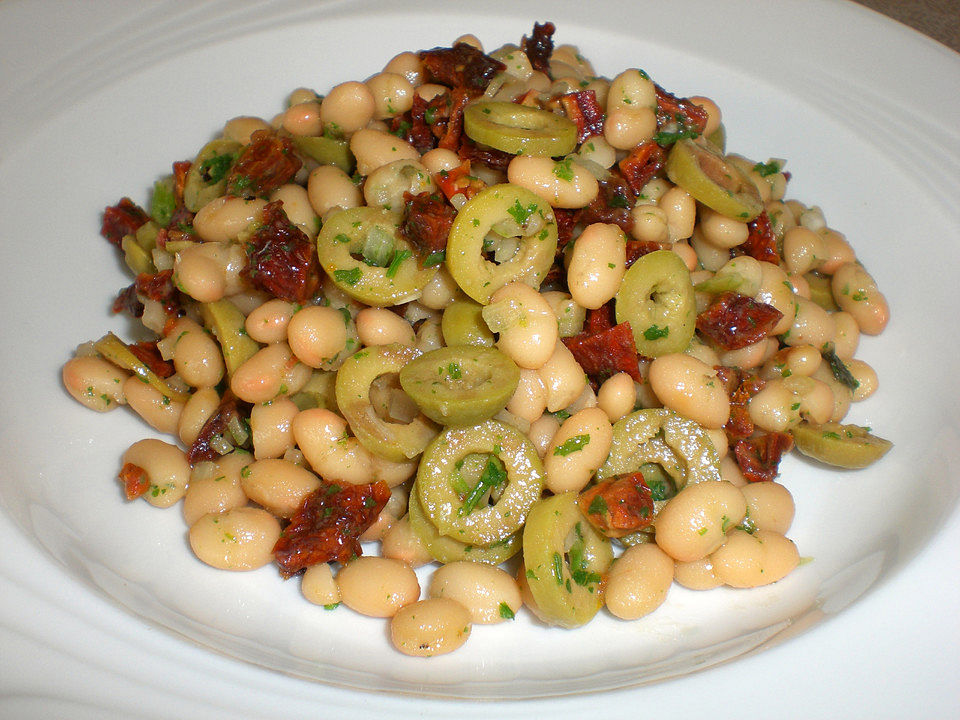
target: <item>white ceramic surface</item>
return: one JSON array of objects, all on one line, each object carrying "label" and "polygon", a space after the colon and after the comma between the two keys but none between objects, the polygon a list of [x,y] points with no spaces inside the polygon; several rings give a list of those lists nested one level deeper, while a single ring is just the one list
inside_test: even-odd
[{"label": "white ceramic surface", "polygon": [[[953,328],[960,183],[960,56],[859,7],[839,2],[727,2],[721,11],[731,32],[717,32],[718,7],[704,0],[679,0],[654,10],[639,3],[533,3],[246,2],[65,4],[8,1],[0,5],[0,255],[3,319],[0,502],[0,717],[342,717],[406,717],[558,715],[639,707],[686,718],[724,706],[766,717],[891,716],[908,707],[916,717],[946,717],[959,707],[960,586],[956,574],[958,467],[957,343]],[[542,629],[523,616],[513,623],[478,628],[462,651],[426,662],[401,657],[390,649],[384,625],[340,609],[329,614],[308,604],[270,568],[244,575],[213,571],[192,558],[179,513],[121,501],[114,479],[122,449],[147,433],[126,411],[97,417],[70,400],[59,386],[59,367],[78,342],[128,327],[107,311],[114,292],[127,281],[111,249],[97,235],[100,210],[126,194],[143,203],[153,179],[192,154],[231,116],[274,114],[291,88],[368,77],[398,51],[443,45],[470,31],[492,48],[529,32],[535,19],[558,25],[557,42],[575,42],[603,75],[638,65],[675,93],[711,95],[723,108],[730,149],[758,159],[787,157],[791,196],[822,207],[831,226],[845,232],[891,302],[894,318],[882,338],[864,338],[860,353],[881,375],[882,391],[850,414],[897,444],[894,452],[877,467],[857,473],[829,472],[792,457],[781,467],[799,508],[791,536],[811,562],[777,585],[749,592],[672,590],[669,602],[649,618],[626,625],[605,616],[576,632]]]}]

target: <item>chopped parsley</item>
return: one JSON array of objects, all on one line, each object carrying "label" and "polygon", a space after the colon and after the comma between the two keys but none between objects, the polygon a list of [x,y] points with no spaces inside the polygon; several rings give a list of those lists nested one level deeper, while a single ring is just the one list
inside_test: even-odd
[{"label": "chopped parsley", "polygon": [[480,479],[474,487],[470,489],[457,513],[461,517],[465,516],[472,512],[487,492],[503,484],[507,478],[507,473],[498,461],[491,457],[486,464]]},{"label": "chopped parsley", "polygon": [[669,326],[664,327],[662,328],[655,324],[652,325],[643,331],[643,335],[646,340],[653,341],[663,338],[669,337]]},{"label": "chopped parsley", "polygon": [[575,175],[572,165],[572,158],[566,158],[563,160],[556,162],[552,171],[555,176],[559,179],[566,182],[573,182]]},{"label": "chopped parsley", "polygon": [[501,602],[498,609],[500,617],[509,620],[515,619],[515,614],[511,607],[505,602]]},{"label": "chopped parsley", "polygon": [[532,203],[525,207],[520,203],[519,199],[516,199],[513,205],[507,211],[520,226],[524,225],[529,218],[537,209],[537,203]]},{"label": "chopped parsley", "polygon": [[581,434],[568,439],[560,445],[553,450],[553,456],[565,456],[581,450],[590,442],[590,434]]},{"label": "chopped parsley", "polygon": [[395,277],[402,262],[411,256],[412,252],[404,249],[404,250],[395,251],[386,271],[386,277],[391,278]]},{"label": "chopped parsley", "polygon": [[445,261],[445,250],[439,250],[430,253],[424,260],[422,264],[424,268],[432,267],[440,264]]},{"label": "chopped parsley", "polygon": [[355,267],[349,270],[335,270],[333,274],[335,279],[348,285],[353,286],[357,284],[361,278],[362,274],[360,267]]}]

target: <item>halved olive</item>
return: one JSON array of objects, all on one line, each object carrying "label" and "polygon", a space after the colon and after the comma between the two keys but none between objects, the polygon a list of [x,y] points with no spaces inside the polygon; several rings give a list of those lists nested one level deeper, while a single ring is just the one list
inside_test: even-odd
[{"label": "halved olive", "polygon": [[484,100],[468,104],[464,111],[464,133],[474,141],[514,155],[520,154],[556,157],[566,155],[576,149],[577,129],[575,123],[565,116],[545,110],[510,102]]},{"label": "halved olive", "polygon": [[437,422],[446,425],[474,425],[491,417],[504,408],[516,389],[520,374],[519,368],[508,356],[496,349],[465,345],[437,349],[412,360],[401,369],[399,375],[401,386],[427,416]]},{"label": "halved olive", "polygon": [[790,430],[799,452],[827,464],[848,469],[859,469],[869,466],[881,458],[891,449],[893,444],[889,441],[871,434],[868,429],[857,425],[832,422],[817,425],[804,421]]},{"label": "halved olive", "polygon": [[523,553],[526,581],[535,600],[539,616],[546,622],[568,628],[580,626],[592,619],[602,605],[601,588],[602,574],[606,572],[613,560],[612,546],[608,540],[596,531],[580,510],[575,491],[541,499],[531,508],[523,533]]},{"label": "halved olive", "polygon": [[204,146],[193,161],[185,179],[183,194],[185,207],[192,212],[196,212],[210,201],[224,194],[227,176],[242,147],[238,142],[225,139],[215,139]]},{"label": "halved olive", "polygon": [[745,222],[752,220],[758,216],[763,209],[763,204],[758,190],[751,180],[736,166],[710,145],[687,138],[676,142],[669,153],[665,168],[670,180],[685,190],[699,202],[725,216]]},{"label": "halved olive", "polygon": [[321,136],[291,136],[290,138],[296,150],[322,165],[334,165],[348,174],[352,173],[355,166],[355,160],[350,150],[348,141]]},{"label": "halved olive", "polygon": [[471,345],[476,346],[490,347],[494,345],[495,339],[494,335],[484,321],[481,313],[483,306],[471,300],[464,299],[451,302],[443,311],[441,325],[444,341],[447,346]]},{"label": "halved olive", "polygon": [[629,322],[638,352],[643,356],[650,357],[685,351],[696,330],[696,302],[694,289],[687,268],[678,255],[669,250],[658,250],[640,257],[627,271],[616,295],[615,308],[617,323]]},{"label": "halved olive", "polygon": [[370,393],[372,383],[380,376],[397,373],[406,365],[420,355],[420,350],[397,344],[388,345],[366,348],[349,357],[338,370],[335,383],[335,393],[337,405],[359,442],[372,453],[395,462],[403,462],[418,456],[437,433],[437,428],[422,413],[408,423],[387,421],[379,416],[371,400]]}]

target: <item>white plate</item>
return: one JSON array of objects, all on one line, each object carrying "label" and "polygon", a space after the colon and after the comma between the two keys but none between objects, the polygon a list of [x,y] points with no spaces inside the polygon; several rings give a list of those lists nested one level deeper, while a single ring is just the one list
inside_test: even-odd
[{"label": "white plate", "polygon": [[[0,487],[1,717],[270,717],[360,712],[384,717],[503,716],[532,711],[566,716],[592,709],[666,711],[681,718],[728,707],[769,717],[859,715],[944,717],[956,709],[960,594],[953,554],[960,539],[956,383],[960,368],[954,324],[960,158],[960,57],[862,8],[844,3],[676,0],[668,5],[552,3],[486,1],[482,6],[436,2],[277,2],[4,4],[0,8],[0,207],[5,341],[0,352],[3,387]],[[575,42],[603,75],[640,65],[669,90],[712,96],[723,107],[730,149],[759,159],[786,157],[793,176],[788,195],[822,207],[831,226],[844,231],[889,298],[894,318],[883,338],[864,338],[860,355],[878,369],[884,387],[850,416],[896,442],[896,450],[877,467],[857,473],[828,472],[791,457],[781,468],[799,506],[791,536],[813,561],[777,585],[749,592],[672,590],[668,604],[646,619],[626,624],[602,616],[581,631],[546,630],[526,620],[476,630],[461,652],[427,661],[404,658],[390,650],[384,624],[341,610],[328,613],[309,605],[269,567],[246,575],[213,571],[191,557],[179,513],[121,501],[114,479],[122,449],[146,432],[125,411],[97,417],[70,400],[58,385],[59,367],[78,342],[128,327],[107,311],[114,292],[127,281],[111,249],[97,235],[99,212],[124,194],[144,203],[152,180],[192,153],[232,115],[276,113],[289,89],[367,77],[398,51],[444,45],[472,31],[490,47],[517,41],[539,19],[557,23],[557,42]]]}]

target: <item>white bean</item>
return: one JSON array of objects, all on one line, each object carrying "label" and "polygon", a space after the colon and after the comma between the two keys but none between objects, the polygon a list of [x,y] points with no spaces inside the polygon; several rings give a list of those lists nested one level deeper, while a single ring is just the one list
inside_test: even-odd
[{"label": "white bean", "polygon": [[680,353],[674,353],[656,357],[651,364],[649,371],[649,382],[652,389],[665,406],[711,429],[720,428],[727,422],[730,412],[729,397],[714,368],[693,357]]},{"label": "white bean", "polygon": [[433,598],[450,598],[462,604],[470,614],[472,622],[479,624],[495,624],[507,619],[512,619],[522,604],[520,590],[512,576],[500,568],[480,563],[461,561],[444,564],[432,574],[428,590],[429,596]]},{"label": "white bean", "polygon": [[624,233],[617,225],[598,223],[588,225],[574,242],[567,269],[567,282],[571,296],[579,305],[588,309],[598,309],[616,295],[626,270],[626,245]]},{"label": "white bean", "polygon": [[758,587],[779,581],[799,565],[799,554],[794,543],[779,533],[767,530],[758,530],[752,534],[738,529],[731,532],[725,544],[711,555],[715,575],[727,585],[740,588]]},{"label": "white bean", "polygon": [[402,653],[414,656],[425,657],[449,653],[463,645],[469,636],[471,629],[470,612],[459,603],[449,598],[430,598],[406,606],[399,610],[391,620],[391,639],[395,647]]},{"label": "white bean", "polygon": [[142,469],[150,486],[142,496],[152,505],[163,508],[173,505],[184,496],[190,477],[190,467],[185,454],[179,447],[156,439],[144,439],[133,444],[124,454],[121,461],[124,466],[130,464]]},{"label": "white bean", "polygon": [[599,194],[599,185],[596,179],[587,169],[568,159],[557,162],[548,157],[520,155],[512,159],[507,169],[507,177],[509,182],[529,190],[545,200],[553,207],[573,209],[585,207]]},{"label": "white bean", "polygon": [[126,403],[123,387],[130,374],[107,361],[95,356],[78,356],[67,361],[62,370],[62,382],[72,397],[88,408],[101,412],[107,411]]},{"label": "white bean", "polygon": [[564,421],[550,443],[544,458],[545,486],[555,494],[570,491],[579,491],[583,489],[600,466],[607,458],[612,440],[612,425],[604,410],[594,407],[584,409],[572,415]]},{"label": "white bean", "polygon": [[656,541],[660,548],[677,561],[686,562],[696,560],[710,554],[724,543],[727,532],[742,521],[746,513],[746,504],[742,492],[736,487],[726,481],[706,481],[687,486],[666,504],[656,520]]},{"label": "white bean", "polygon": [[674,578],[674,560],[654,543],[643,543],[628,548],[613,564],[608,575],[604,598],[607,609],[616,617],[627,620],[636,619],[647,615],[663,604]]},{"label": "white bean", "polygon": [[189,533],[189,541],[192,549],[198,558],[207,564],[220,569],[242,571],[257,569],[271,563],[273,559],[273,548],[279,538],[281,530],[279,522],[265,510],[251,507],[238,507],[220,513],[204,515],[191,526]]},{"label": "white bean", "polygon": [[359,613],[372,617],[393,617],[402,606],[418,601],[420,594],[420,586],[417,576],[411,567],[399,561],[375,556],[361,556],[345,564],[337,574],[336,578],[343,604]]}]

